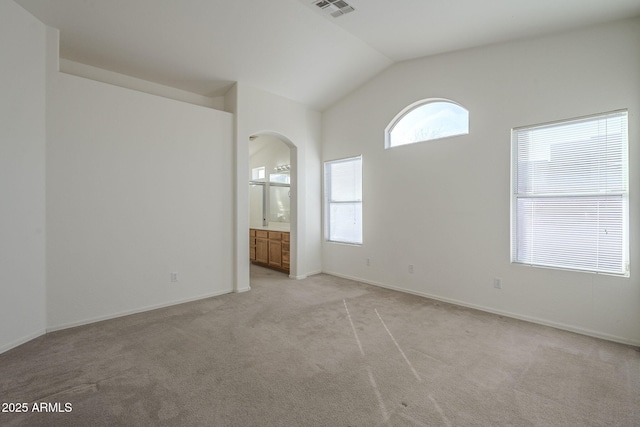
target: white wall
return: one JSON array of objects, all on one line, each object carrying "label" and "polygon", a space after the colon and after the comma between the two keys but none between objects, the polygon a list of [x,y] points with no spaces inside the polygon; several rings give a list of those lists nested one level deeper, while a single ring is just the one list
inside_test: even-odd
[{"label": "white wall", "polygon": [[0,6],[0,56],[2,64],[0,68],[0,338],[0,353],[44,333],[46,328],[45,311],[45,64],[46,27],[12,1],[1,1]]},{"label": "white wall", "polygon": [[[565,34],[475,49],[405,62],[393,66],[325,112],[323,116],[323,160],[363,154],[364,160],[364,243],[361,247],[323,243],[323,271],[424,295],[636,345],[640,343],[640,188],[636,183],[640,182],[640,20],[634,19]],[[516,127],[619,109],[629,108],[630,147],[631,277],[627,278],[528,267],[510,264],[510,129]],[[470,110],[470,135],[384,150],[384,129],[399,111],[413,102],[430,96],[452,99]],[[493,277],[503,278],[503,290],[493,289]],[[413,274],[408,273],[408,264],[416,266]],[[371,267],[366,267],[365,258],[371,258]]]},{"label": "white wall", "polygon": [[321,271],[321,249],[320,146],[320,113],[295,102],[238,82],[228,98],[233,106],[226,109],[236,112],[236,260],[236,291],[249,290],[249,242],[247,236],[249,225],[249,187],[246,182],[246,178],[249,174],[249,136],[256,134],[272,135],[294,144],[291,148],[292,181],[291,264],[291,276],[300,278]]},{"label": "white wall", "polygon": [[[233,291],[232,237],[233,211],[232,115],[231,114],[61,73],[52,70],[48,89],[47,196],[47,222],[48,232],[47,301],[49,329],[55,329]],[[170,273],[179,272],[179,283],[170,283]]]}]

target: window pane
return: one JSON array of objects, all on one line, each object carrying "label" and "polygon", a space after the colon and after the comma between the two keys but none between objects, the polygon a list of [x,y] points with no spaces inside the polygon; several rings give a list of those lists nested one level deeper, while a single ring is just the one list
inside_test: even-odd
[{"label": "window pane", "polygon": [[329,241],[362,244],[362,203],[331,203],[329,209]]},{"label": "window pane", "polygon": [[469,115],[467,110],[460,106],[454,103],[441,101],[435,102],[427,102],[414,108],[399,118],[392,127],[389,133],[389,147],[392,147],[451,136],[464,134],[468,134],[469,128]]},{"label": "window pane", "polygon": [[615,114],[602,117],[588,118],[559,125],[555,124],[517,131],[516,138],[518,161],[517,190],[519,194],[548,193],[563,193],[624,191],[626,187],[624,160],[624,152],[626,148],[626,115]]},{"label": "window pane", "polygon": [[515,261],[528,264],[614,273],[622,273],[624,266],[623,239],[623,211],[624,205],[622,196],[612,197],[604,197],[542,198],[523,198],[517,200],[517,233],[519,237],[515,249]]},{"label": "window pane", "polygon": [[362,186],[362,175],[361,171],[362,163],[360,157],[356,160],[333,162],[329,164],[331,177],[330,188],[330,201],[352,201],[361,200]]},{"label": "window pane", "polygon": [[270,174],[269,177],[269,182],[273,183],[277,183],[290,184],[290,174],[286,173],[287,174],[278,173],[274,173],[276,174]]},{"label": "window pane", "polygon": [[257,167],[252,169],[252,180],[261,180],[265,179],[265,167],[263,166],[261,167]]}]

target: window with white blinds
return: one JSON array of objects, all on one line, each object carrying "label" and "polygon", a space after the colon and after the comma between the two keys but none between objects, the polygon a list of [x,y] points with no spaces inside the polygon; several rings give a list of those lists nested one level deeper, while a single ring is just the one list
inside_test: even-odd
[{"label": "window with white blinds", "polygon": [[623,275],[629,275],[628,239],[628,139],[627,110],[553,123],[514,129],[512,133],[512,191],[512,262],[542,266]]},{"label": "window with white blinds", "polygon": [[325,202],[325,217],[326,239],[333,242],[356,244],[362,244],[362,156],[325,162],[324,166]]}]

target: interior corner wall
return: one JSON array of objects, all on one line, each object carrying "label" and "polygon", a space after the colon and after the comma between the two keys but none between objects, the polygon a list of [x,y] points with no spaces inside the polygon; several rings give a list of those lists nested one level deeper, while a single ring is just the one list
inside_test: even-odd
[{"label": "interior corner wall", "polygon": [[249,136],[258,133],[269,133],[281,135],[293,143],[296,147],[291,152],[292,170],[297,171],[292,178],[292,188],[296,187],[298,191],[292,193],[292,217],[296,215],[297,229],[292,229],[292,275],[299,278],[320,272],[321,268],[321,215],[320,128],[321,114],[301,104],[242,83],[235,86],[237,119],[236,139],[236,220],[237,244],[236,249],[238,290],[249,289],[249,243],[246,237],[249,227],[249,187],[248,183],[249,169]]},{"label": "interior corner wall", "polygon": [[[51,70],[47,104],[48,133],[47,146],[47,295],[48,328],[52,330],[230,292],[233,287],[232,229],[233,219],[233,115],[228,113],[131,90]],[[178,273],[178,281],[173,283],[171,275]]]},{"label": "interior corner wall", "polygon": [[[393,66],[323,113],[323,161],[363,154],[363,203],[364,245],[356,246],[323,243],[323,268],[325,272],[591,335],[636,345],[640,344],[640,185],[640,71],[640,19],[631,19],[560,34],[412,60]],[[630,206],[630,236],[631,274],[630,278],[531,267],[510,263],[510,134],[512,128],[626,108],[629,112]],[[405,106],[424,98],[449,98],[470,110],[470,134],[384,150],[384,129]],[[502,290],[493,288],[493,278],[502,278]]]},{"label": "interior corner wall", "polygon": [[45,67],[46,27],[12,1],[2,1],[0,5],[0,55],[2,62],[0,69],[0,293],[0,353],[44,333],[46,329],[45,302],[45,136],[46,128],[45,105]]}]

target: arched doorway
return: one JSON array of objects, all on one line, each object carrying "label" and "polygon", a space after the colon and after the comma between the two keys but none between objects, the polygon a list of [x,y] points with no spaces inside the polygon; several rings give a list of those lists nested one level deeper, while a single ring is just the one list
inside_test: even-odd
[{"label": "arched doorway", "polygon": [[[297,176],[297,148],[287,137],[275,132],[264,131],[252,134],[249,138],[249,200],[250,260],[258,264],[288,273],[290,277],[297,277],[297,262],[296,251],[298,239],[297,220],[298,181]],[[283,236],[282,246],[276,241],[256,239],[255,233],[265,234],[266,229],[270,236]],[[279,246],[283,248],[282,259],[278,260],[272,253],[269,259],[264,258],[265,250],[278,250]]]}]

